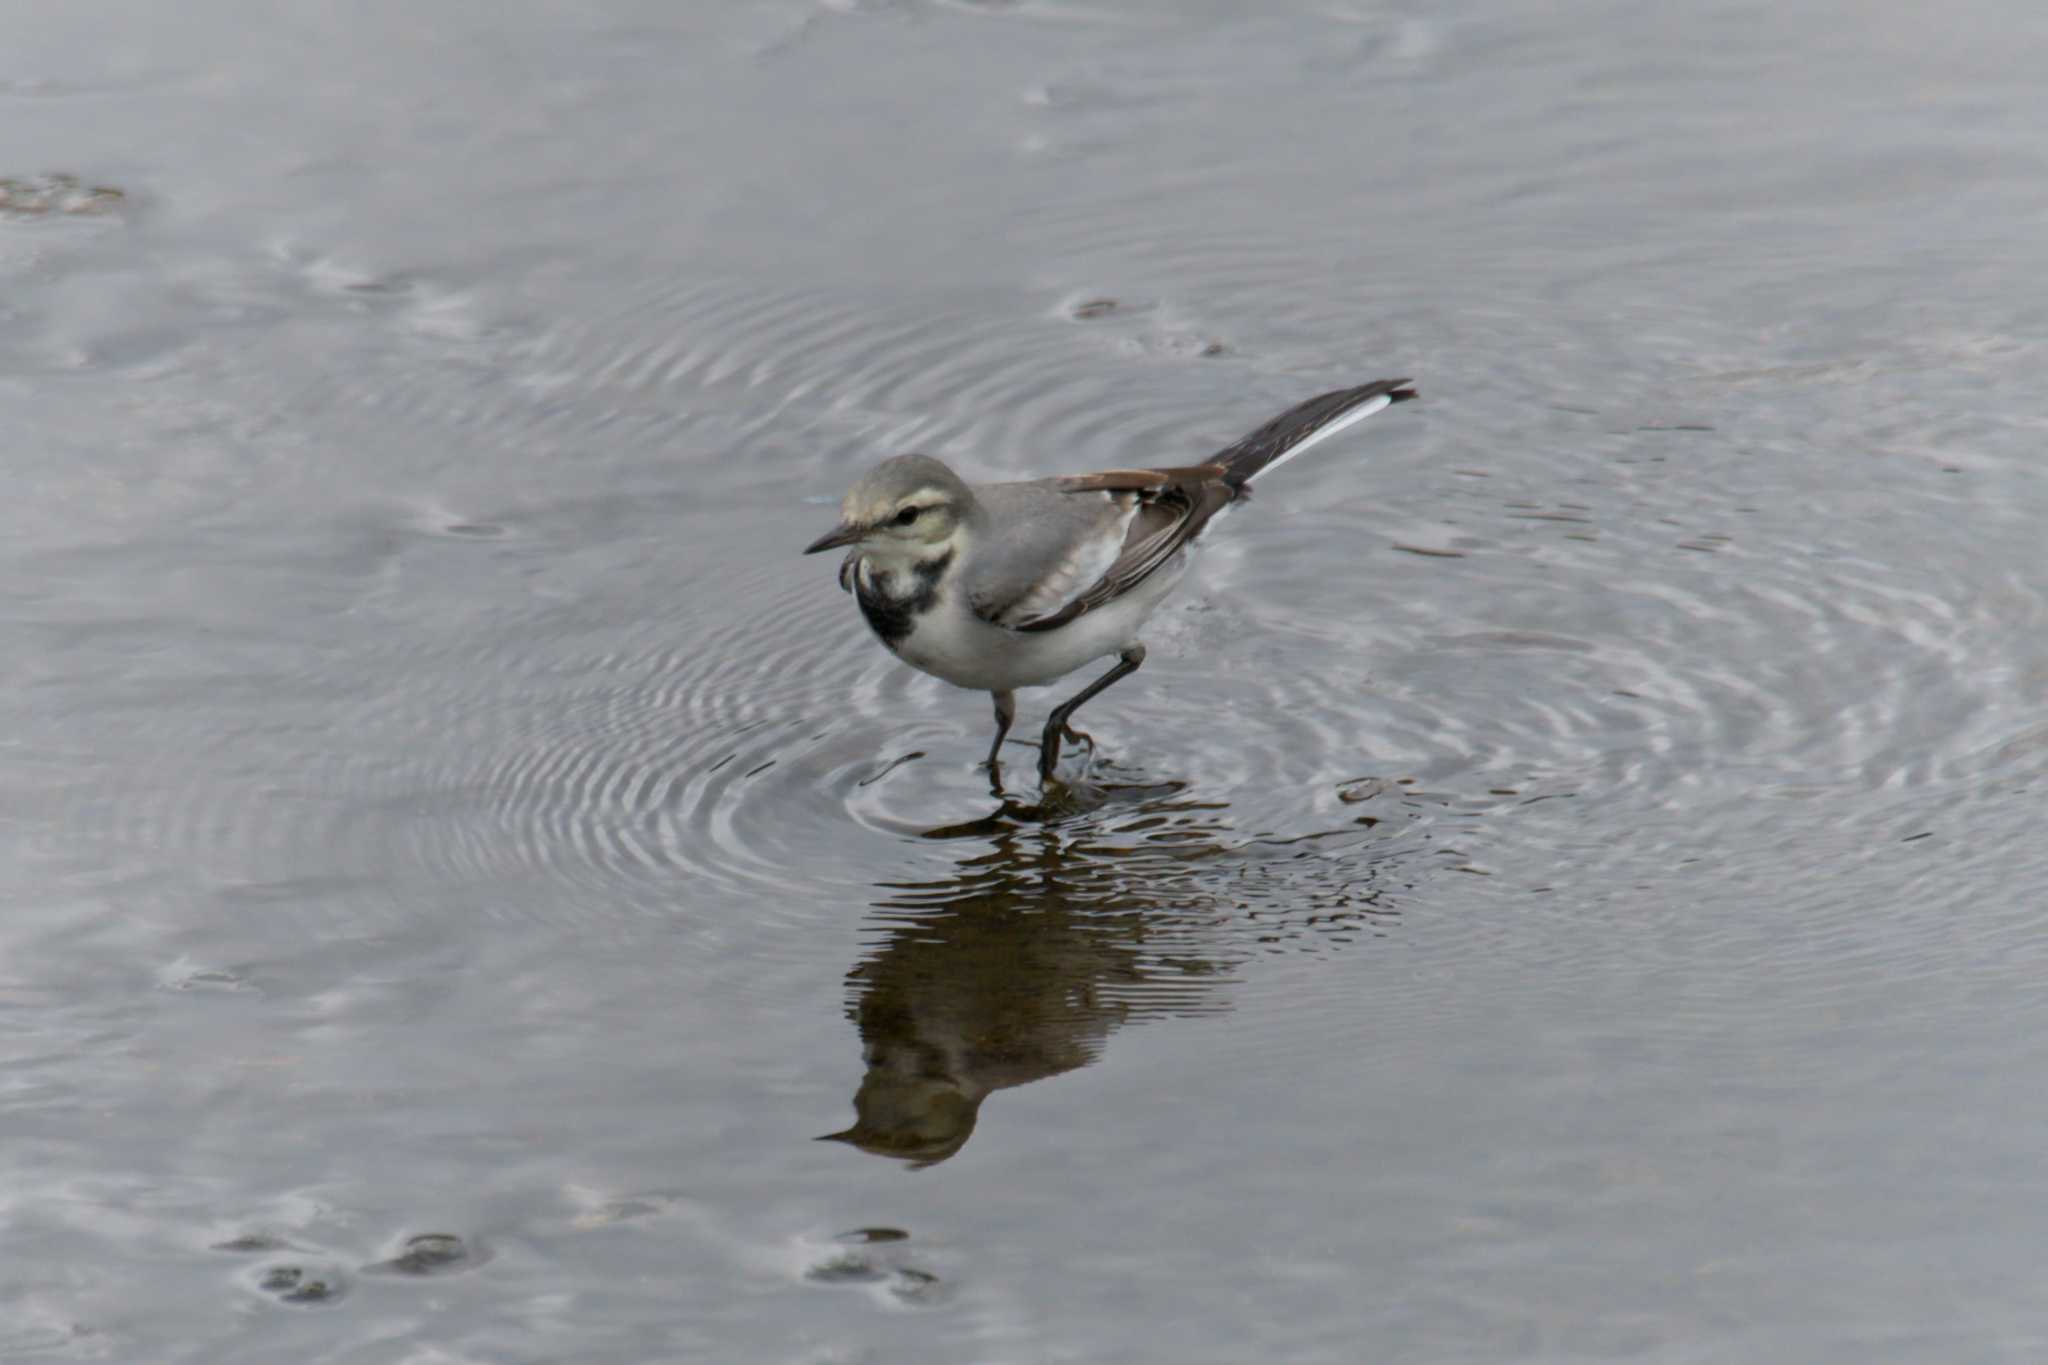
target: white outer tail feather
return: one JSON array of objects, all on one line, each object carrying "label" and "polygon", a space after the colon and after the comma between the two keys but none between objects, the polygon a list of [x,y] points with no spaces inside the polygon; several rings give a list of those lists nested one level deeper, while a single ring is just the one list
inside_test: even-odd
[{"label": "white outer tail feather", "polygon": [[1380,393],[1343,412],[1301,440],[1252,476],[1253,480],[1261,480],[1311,447],[1337,434],[1364,419],[1392,405],[1394,400],[1387,394]]},{"label": "white outer tail feather", "polygon": [[[1336,434],[1391,405],[1395,400],[1386,394],[1379,394],[1340,414],[1296,444],[1253,476],[1253,481],[1260,480],[1304,450]],[[1221,521],[1236,509],[1237,503],[1233,502],[1219,510],[1211,519],[1212,525]]]}]

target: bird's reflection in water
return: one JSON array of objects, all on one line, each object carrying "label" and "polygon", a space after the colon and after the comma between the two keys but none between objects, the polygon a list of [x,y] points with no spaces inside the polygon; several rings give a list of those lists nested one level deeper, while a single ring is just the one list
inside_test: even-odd
[{"label": "bird's reflection in water", "polygon": [[1059,812],[1008,803],[989,819],[927,833],[929,838],[957,841],[969,850],[943,880],[885,885],[869,922],[876,935],[848,978],[848,1012],[863,1040],[866,1071],[855,1097],[856,1123],[826,1137],[923,1168],[944,1161],[967,1143],[988,1094],[1079,1068],[1094,1060],[1117,1028],[1149,1018],[1219,1012],[1226,1007],[1220,988],[1246,949],[1235,871],[1243,840],[1226,829],[1220,807],[1182,799],[1179,785],[1099,787]]}]

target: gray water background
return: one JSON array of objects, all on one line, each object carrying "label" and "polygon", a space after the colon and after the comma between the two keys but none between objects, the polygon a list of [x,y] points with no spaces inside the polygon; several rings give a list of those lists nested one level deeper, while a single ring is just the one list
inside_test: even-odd
[{"label": "gray water background", "polygon": [[[2048,10],[2004,0],[1771,4],[975,3],[63,4],[0,5],[0,1226],[0,1358],[138,1361],[2036,1361],[2048,1352],[2048,937],[2048,549],[2042,374],[2048,355]],[[1083,713],[1099,747],[1065,805],[985,791],[986,703],[893,664],[804,545],[874,458],[921,448],[986,478],[1196,459],[1309,393],[1412,374],[1424,395],[1291,466],[1217,534],[1149,635],[1151,662]]]}]

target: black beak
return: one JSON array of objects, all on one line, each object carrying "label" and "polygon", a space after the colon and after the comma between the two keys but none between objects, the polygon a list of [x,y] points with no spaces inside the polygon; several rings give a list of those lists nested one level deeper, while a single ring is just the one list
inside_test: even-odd
[{"label": "black beak", "polygon": [[810,544],[805,550],[804,554],[813,554],[829,549],[852,544],[860,540],[866,533],[865,527],[842,524]]}]

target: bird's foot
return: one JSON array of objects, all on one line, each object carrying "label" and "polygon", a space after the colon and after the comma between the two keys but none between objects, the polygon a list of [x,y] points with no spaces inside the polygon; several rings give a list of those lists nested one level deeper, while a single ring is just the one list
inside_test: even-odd
[{"label": "bird's foot", "polygon": [[1060,751],[1060,735],[1058,730],[1050,728],[1045,732],[1041,743],[1038,769],[1041,785],[1052,782]]},{"label": "bird's foot", "polygon": [[1040,746],[1038,769],[1041,784],[1053,781],[1062,749],[1062,740],[1085,746],[1091,755],[1097,750],[1091,735],[1063,727],[1050,727],[1044,732]]}]

